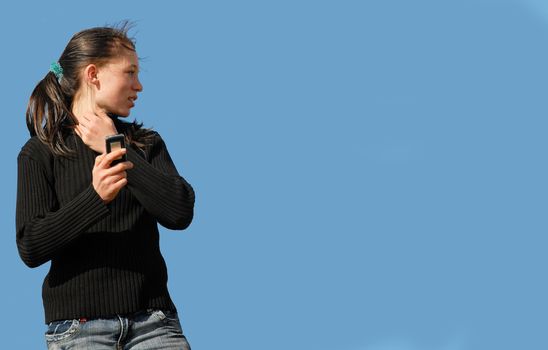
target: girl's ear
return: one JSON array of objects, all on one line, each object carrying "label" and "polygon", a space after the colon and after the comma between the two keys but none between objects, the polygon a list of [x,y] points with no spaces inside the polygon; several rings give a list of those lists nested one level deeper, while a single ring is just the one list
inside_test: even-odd
[{"label": "girl's ear", "polygon": [[99,81],[97,75],[98,71],[98,67],[94,64],[90,64],[85,67],[84,72],[84,81],[88,84],[96,85],[96,87],[99,83]]}]

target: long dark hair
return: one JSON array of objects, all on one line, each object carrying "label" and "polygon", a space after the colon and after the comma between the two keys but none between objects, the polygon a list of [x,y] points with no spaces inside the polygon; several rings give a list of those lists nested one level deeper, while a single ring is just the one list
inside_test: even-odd
[{"label": "long dark hair", "polygon": [[[135,41],[127,35],[133,24],[125,20],[120,25],[109,27],[98,27],[84,30],[75,34],[68,43],[58,61],[62,69],[62,77],[58,77],[52,70],[37,84],[30,97],[26,113],[26,123],[31,136],[36,136],[51,149],[54,154],[64,156],[70,155],[72,151],[65,142],[65,137],[78,123],[71,110],[74,97],[81,83],[79,73],[83,67],[91,63],[99,66],[105,64],[125,49],[135,51]],[[128,144],[134,144],[142,149],[152,134],[150,129],[142,128],[142,123],[121,123],[114,117],[116,126],[123,126]]]}]

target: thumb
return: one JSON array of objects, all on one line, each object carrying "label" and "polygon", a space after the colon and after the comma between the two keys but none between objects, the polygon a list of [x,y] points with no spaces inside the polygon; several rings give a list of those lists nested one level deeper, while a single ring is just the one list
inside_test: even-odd
[{"label": "thumb", "polygon": [[95,164],[97,164],[101,162],[105,156],[106,153],[103,153],[101,154],[97,156],[96,156],[95,160]]}]

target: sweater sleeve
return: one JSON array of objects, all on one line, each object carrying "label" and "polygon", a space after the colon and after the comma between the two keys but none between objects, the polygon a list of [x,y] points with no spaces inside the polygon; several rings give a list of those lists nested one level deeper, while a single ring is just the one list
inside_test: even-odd
[{"label": "sweater sleeve", "polygon": [[43,165],[38,161],[34,160],[27,155],[18,155],[18,175],[16,213],[16,240],[19,253],[24,263],[30,267],[36,267],[50,260],[61,250],[81,235],[86,229],[109,213],[108,209],[91,184],[71,201],[60,208],[52,184],[47,175]]},{"label": "sweater sleeve", "polygon": [[128,160],[134,164],[134,168],[127,171],[128,187],[132,193],[148,212],[157,219],[160,224],[167,228],[181,230],[187,228],[192,221],[195,198],[194,190],[188,182],[180,176],[167,150],[165,143],[157,133],[150,149],[149,162],[145,159],[134,149],[129,147],[127,151]]}]

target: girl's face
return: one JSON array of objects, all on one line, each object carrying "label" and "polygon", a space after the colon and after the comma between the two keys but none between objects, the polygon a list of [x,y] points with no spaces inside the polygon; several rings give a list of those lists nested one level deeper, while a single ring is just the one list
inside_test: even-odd
[{"label": "girl's face", "polygon": [[143,87],[138,78],[139,68],[138,58],[135,52],[128,50],[123,50],[123,54],[98,68],[97,75],[98,82],[95,97],[95,103],[98,108],[108,113],[112,113],[126,118],[130,113],[130,109],[134,107],[137,97],[137,93],[142,91]]}]

